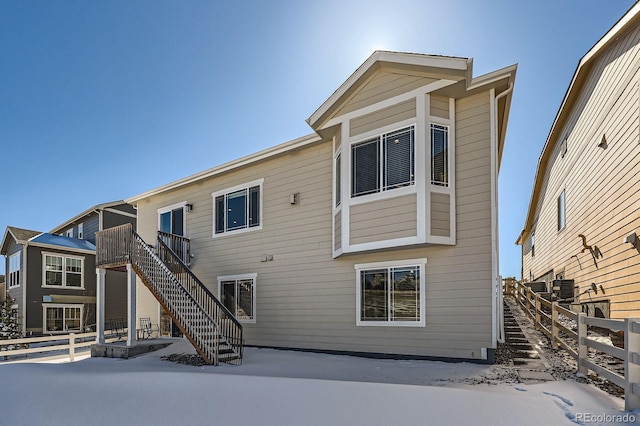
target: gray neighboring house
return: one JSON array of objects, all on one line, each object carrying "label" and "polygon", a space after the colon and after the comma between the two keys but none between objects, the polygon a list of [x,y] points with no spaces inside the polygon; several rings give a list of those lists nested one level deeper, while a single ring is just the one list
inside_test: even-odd
[{"label": "gray neighboring house", "polygon": [[[136,224],[135,210],[121,200],[97,205],[70,219],[47,233],[8,226],[0,245],[0,253],[6,257],[6,282],[7,294],[16,299],[22,323],[22,330],[25,335],[53,334],[89,328],[95,329],[96,280],[95,257],[95,233],[101,230],[127,223]],[[110,271],[106,276],[105,311],[106,319],[121,318],[126,322],[126,276],[124,272]]]},{"label": "gray neighboring house", "polygon": [[4,275],[0,275],[0,302],[4,302],[6,295],[6,290],[5,277]]}]

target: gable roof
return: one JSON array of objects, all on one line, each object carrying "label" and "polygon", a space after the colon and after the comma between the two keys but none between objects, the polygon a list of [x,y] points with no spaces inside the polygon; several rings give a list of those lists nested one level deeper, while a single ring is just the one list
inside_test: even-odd
[{"label": "gable roof", "polygon": [[381,70],[386,70],[419,77],[429,77],[437,79],[448,79],[453,82],[465,80],[469,80],[472,67],[472,59],[467,58],[385,51],[375,51],[309,118],[307,122],[314,130],[318,131],[346,104]]},{"label": "gable roof", "polygon": [[49,232],[54,234],[60,232],[71,224],[86,216],[95,211],[99,210],[103,210],[107,208],[117,206],[123,204],[127,204],[122,200],[114,201],[95,205],[92,207],[75,216],[54,228]]},{"label": "gable roof", "polygon": [[7,250],[8,238],[12,238],[18,244],[24,244],[30,239],[38,235],[42,234],[43,232],[8,226],[6,229],[2,241],[0,245],[0,254],[7,255]]},{"label": "gable roof", "polygon": [[516,241],[516,244],[523,244],[524,240],[532,230],[536,208],[543,191],[543,183],[546,172],[551,163],[552,154],[557,145],[563,138],[559,133],[568,119],[574,104],[579,96],[593,66],[596,59],[600,57],[607,48],[617,41],[620,36],[630,28],[640,24],[640,2],[637,2],[614,25],[580,60],[554,120],[539,158],[526,219],[522,230]]},{"label": "gable roof", "polygon": [[[295,139],[226,163],[178,180],[132,197],[125,199],[126,203],[133,204],[146,198],[237,169],[323,141],[322,127],[339,108],[345,104],[357,91],[361,86],[365,84],[381,69],[399,72],[420,78],[438,78],[452,83],[465,82],[464,88],[467,92],[500,82],[507,90],[512,87],[517,66],[513,65],[476,78],[472,78],[472,59],[466,58],[385,51],[376,51],[306,120],[316,133]],[[509,111],[511,93],[505,93],[506,97],[501,102],[502,122],[506,123]],[[502,126],[499,135],[499,163],[507,126]]]},{"label": "gable roof", "polygon": [[85,240],[61,236],[48,233],[41,233],[41,234],[30,239],[29,242],[34,245],[57,247],[63,249],[70,249],[75,250],[90,251],[94,252],[97,248],[90,242]]}]

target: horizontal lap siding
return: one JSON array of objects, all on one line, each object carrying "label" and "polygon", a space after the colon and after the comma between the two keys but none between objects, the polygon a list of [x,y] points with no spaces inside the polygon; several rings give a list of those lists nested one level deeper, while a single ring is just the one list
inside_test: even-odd
[{"label": "horizontal lap siding", "polygon": [[379,72],[334,115],[339,116],[357,110],[395,96],[405,93],[409,91],[437,81],[437,79],[422,77],[410,76],[386,72]]},{"label": "horizontal lap siding", "polygon": [[[434,356],[480,358],[480,348],[491,347],[491,287],[490,210],[480,194],[490,198],[490,171],[470,160],[475,170],[472,177],[457,179],[458,225],[458,246],[428,246],[346,255],[332,259],[332,142],[319,144],[245,168],[168,192],[139,203],[139,228],[146,241],[154,240],[157,229],[157,208],[188,200],[193,206],[193,211],[187,214],[187,234],[192,240],[194,273],[217,295],[217,276],[250,273],[257,273],[256,323],[244,326],[247,344],[254,345]],[[426,267],[426,327],[356,327],[356,277],[354,264],[424,258],[428,259]],[[212,192],[248,182],[264,177],[264,213],[262,230],[212,238]],[[480,125],[466,123],[483,113],[488,121],[488,95],[458,102],[457,122],[463,139],[460,152],[474,152],[476,157],[490,154],[488,132]],[[364,204],[350,207],[353,213],[365,220],[354,220],[356,238],[366,239],[380,227],[376,220],[382,219],[382,223],[397,221],[397,210],[408,210],[415,236],[416,195],[393,197],[387,209],[375,202],[375,210]],[[300,191],[300,205],[289,205],[289,194]],[[272,261],[260,262],[264,254],[274,256]]]},{"label": "horizontal lap siding", "polygon": [[399,122],[416,117],[416,103],[415,98],[377,111],[351,120],[350,125],[350,136],[355,136]]},{"label": "horizontal lap siding", "polygon": [[[544,182],[545,192],[538,205],[538,220],[536,228],[535,257],[531,257],[529,240],[524,244],[523,273],[525,278],[537,276],[551,269],[556,274],[563,270],[566,279],[574,279],[582,292],[590,288],[592,283],[603,286],[606,292],[591,293],[582,297],[583,302],[610,300],[611,316],[617,318],[636,316],[640,305],[640,252],[622,241],[625,236],[640,230],[640,213],[638,189],[640,185],[640,152],[638,120],[640,47],[640,29],[636,29],[620,39],[595,62],[562,134],[569,134],[567,153],[563,158],[557,146]],[[565,188],[566,208],[566,228],[557,231],[557,196]],[[577,234],[586,235],[588,245],[597,246],[603,256],[595,261],[588,250],[583,251],[582,241]],[[606,150],[597,146],[604,134],[608,142]]]},{"label": "horizontal lap siding", "polygon": [[360,244],[406,237],[415,237],[417,233],[417,210],[415,193],[403,196],[351,206],[350,211],[350,245]]},{"label": "horizontal lap siding", "polygon": [[445,119],[449,119],[449,98],[445,97],[432,95],[430,98],[430,114],[433,116]]},{"label": "horizontal lap siding", "polygon": [[450,236],[450,195],[446,194],[435,193],[431,192],[431,234],[437,236]]}]

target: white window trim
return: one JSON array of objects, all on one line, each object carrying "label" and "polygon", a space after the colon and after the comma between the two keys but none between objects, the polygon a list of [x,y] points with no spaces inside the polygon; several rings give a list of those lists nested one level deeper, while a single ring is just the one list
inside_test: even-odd
[{"label": "white window trim", "polygon": [[[264,206],[263,200],[264,196],[264,178],[263,178],[243,184],[223,189],[212,193],[212,238],[221,238],[226,236],[235,235],[261,230],[263,228],[264,220],[263,212]],[[216,197],[223,195],[250,188],[258,185],[260,189],[259,200],[259,217],[260,221],[258,226],[250,227],[226,231],[216,234],[216,207],[215,203]]]},{"label": "white window trim", "polygon": [[69,333],[69,330],[64,323],[65,322],[64,311],[63,312],[63,329],[59,330],[51,331],[47,329],[47,318],[46,314],[47,308],[80,308],[80,331],[84,328],[83,320],[84,316],[84,304],[56,304],[46,303],[42,304],[43,310],[43,328],[42,326],[43,333],[60,334],[65,334]]},{"label": "white window trim", "polygon": [[[566,227],[566,192],[564,187],[558,194],[556,198],[556,213],[557,225],[556,227],[557,233],[563,232]],[[560,212],[561,214],[560,204],[561,196],[562,198],[562,227],[560,227]]]},{"label": "white window trim", "polygon": [[[415,119],[410,119],[401,122],[379,128],[356,136],[349,139],[348,148],[348,186],[349,190],[347,195],[350,200],[350,205],[390,198],[401,194],[414,193],[417,191],[417,169],[419,168],[417,147],[418,143],[417,136],[417,124]],[[408,128],[412,128],[413,132],[414,149],[413,153],[414,167],[414,178],[412,183],[397,188],[383,189],[384,175],[384,158],[381,152],[384,150],[382,136],[386,134],[402,130]],[[378,165],[380,173],[379,180],[380,190],[374,193],[354,196],[353,191],[354,172],[353,171],[353,146],[365,142],[372,140],[377,137],[380,145],[380,164]],[[345,198],[345,193],[340,194],[344,203]],[[344,158],[341,156],[341,162],[344,163]],[[345,178],[344,173],[341,178]]]},{"label": "white window trim", "polygon": [[185,207],[188,201],[184,201],[177,203],[157,209],[157,229],[160,230],[161,228],[161,215],[168,212],[182,208],[183,210],[183,236],[187,239],[187,227],[186,212]]},{"label": "white window trim", "polygon": [[[377,327],[424,327],[426,323],[425,298],[426,284],[426,268],[427,258],[422,258],[418,259],[409,259],[405,260],[358,264],[353,265],[356,271],[356,326]],[[420,281],[419,285],[420,291],[420,298],[419,302],[420,308],[420,321],[382,321],[378,322],[372,321],[361,321],[361,271],[375,269],[411,267],[417,265],[420,269]]]},{"label": "white window trim", "polygon": [[221,300],[221,281],[244,280],[253,280],[253,287],[252,285],[253,292],[252,297],[253,307],[252,305],[253,313],[253,319],[238,319],[239,322],[244,323],[256,323],[257,312],[256,309],[257,305],[256,300],[257,289],[256,291],[257,283],[257,273],[251,273],[247,274],[243,274],[222,276],[217,276],[217,295],[219,300]]},{"label": "white window trim", "polygon": [[73,238],[73,228],[68,229],[65,233],[65,236],[69,238]]},{"label": "white window trim", "polygon": [[78,239],[83,239],[84,237],[83,227],[83,223],[79,223],[77,226],[77,231]]},{"label": "white window trim", "polygon": [[[69,290],[85,290],[85,282],[84,278],[85,274],[85,258],[81,256],[76,256],[53,252],[46,252],[42,251],[42,263],[41,267],[42,273],[42,288],[64,289]],[[51,256],[62,257],[62,274],[63,272],[62,284],[61,286],[53,285],[46,285],[46,256]],[[67,274],[66,269],[66,258],[77,259],[81,261],[81,287],[69,286],[66,285],[67,280],[66,277]]]},{"label": "white window trim", "polygon": [[[11,289],[12,288],[16,288],[20,287],[20,283],[22,272],[22,265],[21,252],[19,251],[9,256],[9,268],[6,279],[7,283],[7,288]],[[17,256],[18,260],[18,270],[11,270],[12,259],[15,259]],[[16,283],[13,283],[14,281],[12,274],[18,271],[18,278]]]}]

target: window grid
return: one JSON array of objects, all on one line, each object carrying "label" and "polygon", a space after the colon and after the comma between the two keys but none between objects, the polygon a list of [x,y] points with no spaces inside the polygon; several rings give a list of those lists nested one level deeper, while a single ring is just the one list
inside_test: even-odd
[{"label": "window grid", "polygon": [[448,134],[449,127],[435,124],[431,124],[431,184],[441,186],[449,186],[449,165]]},{"label": "window grid", "polygon": [[44,257],[43,266],[44,271],[43,276],[43,286],[63,287],[72,288],[83,288],[83,258],[65,256],[61,255],[47,254],[43,254]]},{"label": "window grid", "polygon": [[256,185],[250,184],[245,187],[235,188],[230,190],[218,192],[213,194],[214,200],[214,236],[221,235],[231,232],[241,232],[245,230],[258,229],[262,226],[262,222],[261,218],[262,214],[261,200],[262,182]]},{"label": "window grid", "polygon": [[352,197],[357,197],[377,193],[415,184],[415,144],[414,140],[415,130],[414,125],[396,131],[384,133],[377,137],[356,143],[351,146],[352,160],[351,170],[352,174]]},{"label": "window grid", "polygon": [[9,257],[9,265],[8,284],[9,288],[16,287],[20,285],[21,266],[21,259],[20,252],[15,253]]},{"label": "window grid", "polygon": [[[358,310],[357,325],[374,325],[419,326],[424,325],[424,263],[394,265],[380,264],[356,265],[358,281]],[[413,262],[426,262],[426,259],[418,259]]]},{"label": "window grid", "polygon": [[79,330],[82,326],[82,316],[83,310],[82,306],[74,305],[52,305],[44,307],[44,332],[50,332],[54,333],[59,332],[63,333],[72,330]]}]

